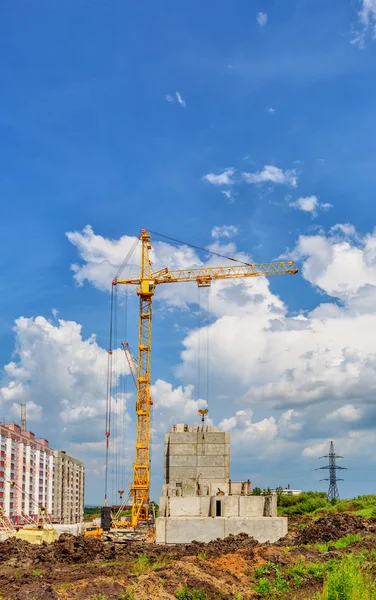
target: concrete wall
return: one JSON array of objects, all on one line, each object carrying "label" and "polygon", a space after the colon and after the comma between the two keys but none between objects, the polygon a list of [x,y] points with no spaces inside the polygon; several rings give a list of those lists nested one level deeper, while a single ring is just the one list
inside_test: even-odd
[{"label": "concrete wall", "polygon": [[156,519],[156,542],[160,544],[187,543],[194,541],[208,542],[217,538],[224,538],[232,534],[245,533],[254,538],[260,542],[275,542],[279,539],[287,534],[287,517],[277,517],[267,518],[263,517],[255,518],[204,518],[191,518],[187,517],[167,518],[160,517]]},{"label": "concrete wall", "polygon": [[238,517],[246,518],[261,517],[272,517],[277,516],[276,496],[184,496],[161,496],[159,505],[161,517],[217,517],[217,503],[220,503],[220,513],[219,517],[225,517],[229,518]]}]

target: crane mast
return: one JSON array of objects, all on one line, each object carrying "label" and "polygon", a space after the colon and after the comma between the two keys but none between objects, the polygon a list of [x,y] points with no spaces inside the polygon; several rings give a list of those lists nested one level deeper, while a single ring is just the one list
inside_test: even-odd
[{"label": "crane mast", "polygon": [[298,272],[293,261],[282,261],[269,263],[255,264],[242,263],[234,266],[204,267],[170,271],[167,267],[153,273],[149,255],[151,248],[150,233],[142,228],[140,239],[142,247],[140,273],[139,279],[131,279],[127,280],[113,279],[112,285],[123,284],[136,285],[139,299],[138,358],[136,384],[137,388],[136,411],[136,454],[133,466],[133,482],[130,488],[132,499],[132,510],[131,523],[134,528],[141,521],[148,520],[150,480],[150,462],[149,458],[150,444],[150,413],[152,404],[150,380],[152,324],[152,301],[155,290],[155,286],[163,283],[196,282],[199,287],[209,287],[214,280],[263,276],[292,275]]}]

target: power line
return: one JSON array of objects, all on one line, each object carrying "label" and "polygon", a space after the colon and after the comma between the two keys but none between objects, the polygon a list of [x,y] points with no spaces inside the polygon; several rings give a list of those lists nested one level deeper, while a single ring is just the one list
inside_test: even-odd
[{"label": "power line", "polygon": [[340,499],[338,490],[337,481],[343,481],[343,479],[337,477],[337,470],[343,470],[347,469],[336,464],[336,459],[343,458],[342,456],[335,454],[333,441],[330,441],[330,447],[329,454],[319,458],[328,458],[329,464],[315,470],[329,470],[329,478],[323,479],[319,481],[329,481],[329,485],[328,496],[329,500],[335,499],[338,500]]}]

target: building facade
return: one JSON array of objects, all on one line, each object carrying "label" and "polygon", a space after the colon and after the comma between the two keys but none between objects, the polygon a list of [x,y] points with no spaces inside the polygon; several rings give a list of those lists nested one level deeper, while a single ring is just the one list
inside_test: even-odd
[{"label": "building facade", "polygon": [[5,516],[15,525],[23,524],[29,518],[38,519],[38,508],[46,508],[49,518],[58,523],[77,523],[82,521],[84,508],[84,467],[83,463],[69,456],[65,452],[53,450],[46,439],[37,439],[32,431],[22,431],[17,424],[5,424],[0,426],[0,508]]},{"label": "building facade", "polygon": [[4,509],[4,513],[15,525],[23,522],[25,516],[35,519],[38,515],[38,507],[47,508],[48,515],[52,518],[53,498],[53,486],[54,458],[53,451],[49,446],[48,441],[44,439],[36,439],[34,433],[27,431],[22,431],[18,425],[12,424],[0,425],[0,508]]},{"label": "building facade", "polygon": [[54,450],[54,466],[53,521],[57,523],[72,524],[82,522],[84,513],[84,499],[85,469],[84,464],[80,461],[70,456],[63,451]]}]

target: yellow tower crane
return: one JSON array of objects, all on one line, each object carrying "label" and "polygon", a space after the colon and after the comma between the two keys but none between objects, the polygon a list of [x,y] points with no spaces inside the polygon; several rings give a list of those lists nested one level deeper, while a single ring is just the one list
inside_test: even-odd
[{"label": "yellow tower crane", "polygon": [[146,229],[142,229],[140,239],[142,247],[140,274],[139,279],[115,279],[111,282],[113,286],[121,284],[137,286],[137,294],[140,298],[139,313],[139,329],[137,375],[136,426],[136,455],[133,467],[133,482],[130,489],[132,497],[132,512],[131,523],[134,528],[140,521],[148,520],[150,477],[149,451],[150,447],[150,434],[151,380],[150,376],[152,327],[152,299],[157,285],[166,283],[189,282],[196,282],[199,287],[209,287],[213,280],[254,277],[261,276],[294,275],[298,272],[293,261],[285,261],[257,264],[244,263],[226,266],[191,268],[179,270],[170,270],[166,268],[153,273],[149,253],[152,247],[150,234]]}]

